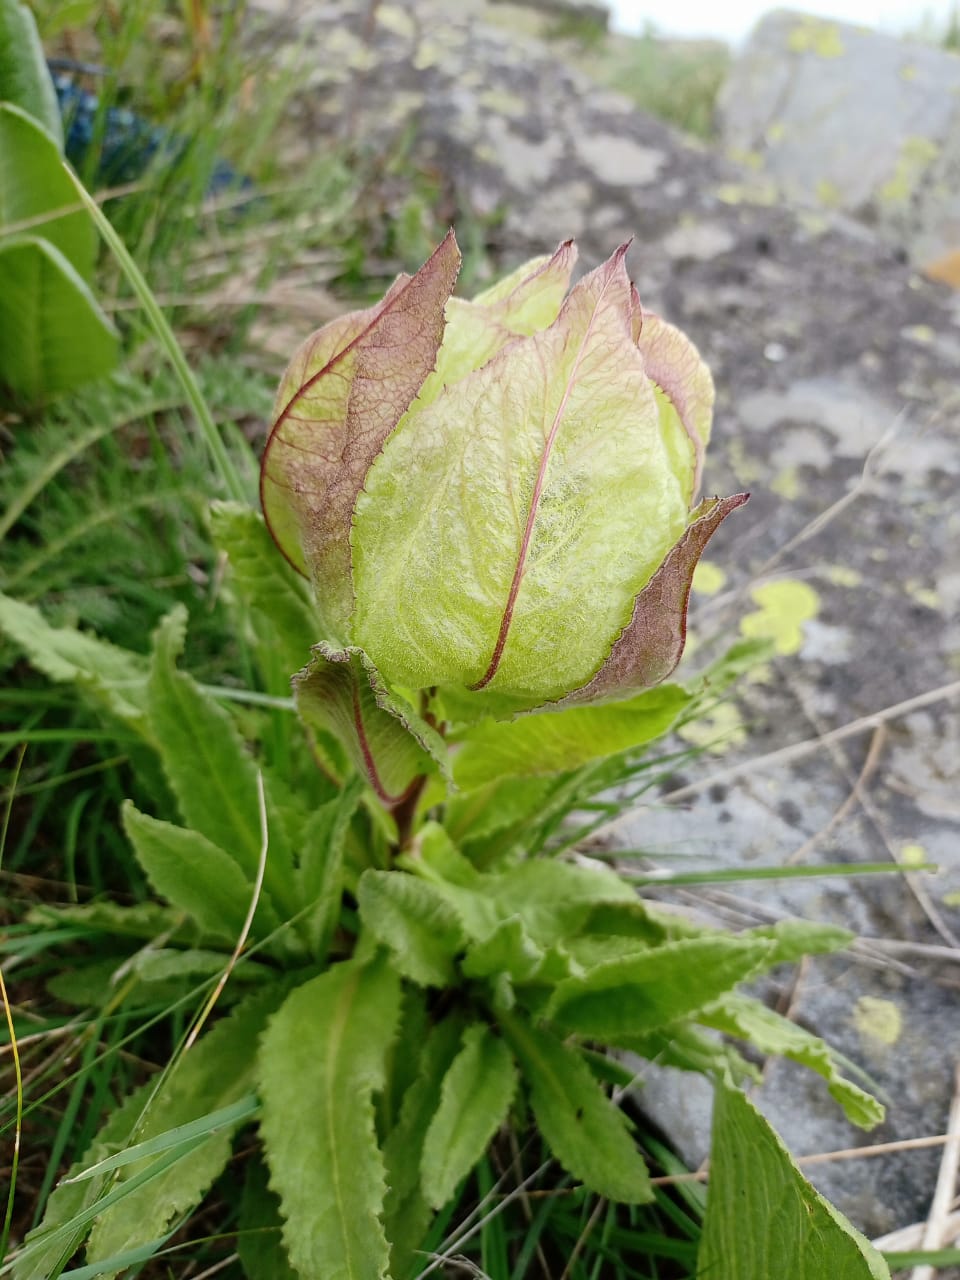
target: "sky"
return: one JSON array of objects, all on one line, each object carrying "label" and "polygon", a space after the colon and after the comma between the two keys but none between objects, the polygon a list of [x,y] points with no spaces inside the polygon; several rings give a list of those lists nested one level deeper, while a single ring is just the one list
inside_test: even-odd
[{"label": "sky", "polygon": [[[640,32],[648,22],[664,34],[717,37],[735,43],[744,39],[762,14],[777,6],[776,0],[724,0],[723,4],[715,0],[605,0],[612,13],[612,26],[623,31]],[[899,33],[915,29],[925,18],[938,27],[945,27],[956,0],[799,0],[788,7]]]}]

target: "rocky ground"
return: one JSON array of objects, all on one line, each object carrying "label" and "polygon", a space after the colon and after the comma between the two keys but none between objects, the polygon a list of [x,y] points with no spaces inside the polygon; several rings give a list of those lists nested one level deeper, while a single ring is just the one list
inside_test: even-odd
[{"label": "rocky ground", "polygon": [[[253,0],[265,36],[301,79],[293,127],[305,147],[344,137],[386,157],[400,148],[440,176],[452,210],[479,223],[496,257],[512,262],[574,235],[589,266],[632,235],[631,267],[643,301],[690,332],[713,367],[720,397],[706,489],[722,493],[749,486],[753,500],[721,531],[711,549],[715,594],[698,596],[693,624],[699,634],[737,630],[739,618],[757,610],[756,589],[790,579],[785,598],[809,614],[801,629],[782,625],[782,656],[762,680],[749,683],[716,727],[717,749],[670,784],[675,795],[630,816],[615,833],[624,847],[649,849],[664,864],[695,868],[931,859],[940,872],[866,879],[797,880],[747,884],[696,902],[733,922],[790,914],[843,922],[879,944],[802,968],[788,994],[791,1013],[859,1062],[890,1107],[886,1126],[867,1138],[848,1127],[817,1080],[783,1063],[770,1066],[758,1099],[797,1154],[944,1131],[959,1048],[960,904],[960,517],[955,502],[960,466],[960,295],[923,277],[909,263],[908,247],[834,211],[789,206],[755,183],[755,172],[639,113],[629,100],[598,87],[536,40],[487,22],[480,0],[465,3]],[[940,1155],[929,1151],[820,1167],[810,1174],[863,1230],[874,1236],[926,1214]],[[702,1153],[706,1136],[705,1101],[659,1077],[646,1088],[648,1105],[693,1159]],[[773,754],[788,745],[820,739],[786,761]],[[848,736],[829,736],[866,716],[865,725]]]}]

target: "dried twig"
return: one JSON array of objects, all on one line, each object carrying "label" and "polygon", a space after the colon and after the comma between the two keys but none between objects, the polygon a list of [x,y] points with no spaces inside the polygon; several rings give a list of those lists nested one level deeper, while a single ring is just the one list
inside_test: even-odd
[{"label": "dried twig", "polygon": [[[946,1142],[941,1160],[935,1191],[921,1245],[922,1250],[935,1250],[943,1246],[946,1227],[956,1190],[958,1170],[960,1166],[960,1065],[957,1066],[954,1078],[954,1093],[949,1116]],[[924,1264],[913,1270],[911,1280],[934,1280],[936,1267]]]}]

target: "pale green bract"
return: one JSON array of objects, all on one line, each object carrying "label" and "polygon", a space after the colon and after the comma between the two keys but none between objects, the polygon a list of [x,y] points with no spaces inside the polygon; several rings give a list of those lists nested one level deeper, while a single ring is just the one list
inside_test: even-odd
[{"label": "pale green bract", "polygon": [[[337,319],[303,343],[284,375],[260,476],[266,523],[289,562],[313,582],[317,609],[315,668],[361,654],[355,707],[369,701],[366,676],[387,716],[389,696],[423,709],[435,695],[443,717],[466,724],[564,705],[631,699],[667,678],[682,654],[692,570],[717,526],[747,495],[695,502],[713,410],[713,380],[692,343],[668,322],[644,313],[625,268],[626,245],[570,289],[576,251],[569,240],[469,301],[451,296],[461,257],[451,232],[418,273],[399,277],[379,304]],[[357,725],[357,753],[367,756],[366,725]]]}]

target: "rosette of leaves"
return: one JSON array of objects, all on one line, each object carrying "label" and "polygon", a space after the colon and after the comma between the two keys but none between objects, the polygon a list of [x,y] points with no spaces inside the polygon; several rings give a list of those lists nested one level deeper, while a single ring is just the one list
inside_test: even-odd
[{"label": "rosette of leaves", "polygon": [[[329,323],[303,343],[283,377],[261,472],[261,495],[268,526],[288,561],[312,581],[318,616],[315,658],[297,680],[297,693],[315,721],[325,720],[353,742],[353,755],[385,801],[401,800],[417,775],[445,758],[434,727],[631,700],[667,678],[680,659],[692,571],[712,534],[747,495],[696,500],[715,396],[709,371],[686,336],[655,315],[644,313],[624,266],[626,246],[569,289],[576,254],[572,241],[521,268],[471,301],[451,297],[461,258],[452,232],[414,277],[400,276],[379,304]],[[422,751],[390,752],[391,778],[385,779],[363,712],[375,705],[402,725]]]}]

